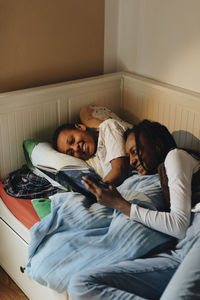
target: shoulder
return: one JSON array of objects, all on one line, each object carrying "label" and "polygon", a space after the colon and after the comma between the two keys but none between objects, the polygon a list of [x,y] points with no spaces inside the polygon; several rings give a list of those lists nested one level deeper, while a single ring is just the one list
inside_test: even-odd
[{"label": "shoulder", "polygon": [[167,156],[166,157],[165,162],[177,160],[183,161],[188,160],[192,161],[195,160],[189,153],[182,149],[181,149],[176,148],[168,152]]},{"label": "shoulder", "polygon": [[89,105],[88,106],[82,107],[80,111],[80,119],[83,124],[90,128],[98,128],[98,126],[104,121],[94,116],[94,111],[93,106]]},{"label": "shoulder", "polygon": [[169,152],[166,157],[164,164],[165,164],[166,169],[170,169],[174,171],[175,169],[180,170],[187,170],[188,173],[190,169],[191,171],[199,166],[200,162],[193,157],[187,152],[185,150],[179,149],[174,149],[170,151]]},{"label": "shoulder", "polygon": [[[112,111],[106,107],[102,106],[93,105],[89,105],[82,108],[81,107],[80,115],[80,119],[83,124],[90,128],[98,128],[100,124],[104,123],[104,121],[110,120],[115,120],[119,122],[125,129],[132,127],[133,125],[123,120],[119,117]],[[109,121],[108,121],[108,123],[110,122],[111,125],[112,121]],[[106,122],[103,126],[105,126]],[[112,123],[115,124],[115,122]]]},{"label": "shoulder", "polygon": [[[110,130],[112,130],[122,132],[126,131],[129,127],[129,126],[118,120],[109,118],[110,119],[108,119],[104,121],[99,125],[99,129]],[[133,126],[129,124],[131,127]]]},{"label": "shoulder", "polygon": [[109,119],[111,118],[104,120],[100,125],[99,127],[114,126],[116,126],[117,122],[115,119]]}]

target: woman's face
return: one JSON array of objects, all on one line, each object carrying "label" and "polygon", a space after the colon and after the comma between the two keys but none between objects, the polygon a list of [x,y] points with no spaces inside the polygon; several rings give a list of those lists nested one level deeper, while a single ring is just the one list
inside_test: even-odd
[{"label": "woman's face", "polygon": [[139,159],[136,149],[136,142],[134,133],[130,133],[126,141],[126,152],[129,156],[130,160],[130,165],[140,173],[143,175],[155,173],[159,162],[159,154],[157,150],[156,152],[156,147],[149,143],[149,142],[141,133],[139,137],[140,149],[140,153],[139,153],[143,163],[144,167],[142,165]]},{"label": "woman's face", "polygon": [[92,157],[96,150],[96,141],[94,136],[89,132],[85,130],[77,129],[64,129],[59,133],[57,141],[57,145],[58,151],[63,153],[69,155],[85,160],[90,159],[88,158]]}]

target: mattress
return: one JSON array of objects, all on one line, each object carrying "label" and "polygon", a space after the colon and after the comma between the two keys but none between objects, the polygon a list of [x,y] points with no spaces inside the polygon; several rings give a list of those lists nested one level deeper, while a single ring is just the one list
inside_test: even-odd
[{"label": "mattress", "polygon": [[3,188],[3,185],[0,181],[0,218],[7,224],[19,235],[28,243],[30,239],[29,230],[36,222],[40,221],[40,219],[34,209],[30,200],[17,198],[7,195]]}]

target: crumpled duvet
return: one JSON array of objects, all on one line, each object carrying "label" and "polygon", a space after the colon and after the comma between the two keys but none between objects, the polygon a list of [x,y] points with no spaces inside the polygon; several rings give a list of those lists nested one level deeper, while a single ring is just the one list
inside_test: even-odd
[{"label": "crumpled duvet", "polygon": [[[129,217],[117,211],[115,211],[97,203],[92,203],[84,196],[79,193],[68,192],[51,196],[52,202],[51,213],[31,228],[31,241],[29,247],[29,255],[27,267],[27,272],[34,280],[59,292],[67,290],[70,279],[74,273],[97,266],[105,266],[127,260],[132,260],[142,256],[159,247],[163,246],[163,251],[173,241],[172,237],[148,228],[141,224],[129,219]],[[154,209],[162,210],[164,203],[162,196],[158,175],[142,176],[134,174],[126,180],[118,189],[127,200]]]}]

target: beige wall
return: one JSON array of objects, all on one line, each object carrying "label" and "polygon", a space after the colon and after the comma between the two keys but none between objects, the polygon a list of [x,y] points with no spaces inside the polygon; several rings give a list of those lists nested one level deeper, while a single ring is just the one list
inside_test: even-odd
[{"label": "beige wall", "polygon": [[[119,71],[121,70],[133,72],[181,87],[195,91],[200,92],[200,0],[194,0],[116,0],[110,0],[110,5],[114,7],[109,7],[110,15],[105,17],[109,19],[110,25],[105,30],[109,32],[115,26],[117,33],[117,43],[115,34],[113,40],[113,44],[117,45],[116,56],[112,64],[105,61],[106,65],[104,67],[105,71]],[[105,39],[105,56],[113,52],[111,39]],[[119,12],[112,17],[112,10]]]},{"label": "beige wall", "polygon": [[49,83],[63,81],[77,78],[81,78],[103,73],[104,37],[104,0],[4,0],[0,0],[0,92],[42,85]]},{"label": "beige wall", "polygon": [[105,32],[104,39],[105,43],[104,44],[104,73],[111,73],[116,71],[117,69],[117,59],[118,45],[119,37],[118,39],[119,25],[119,0],[105,0]]}]

